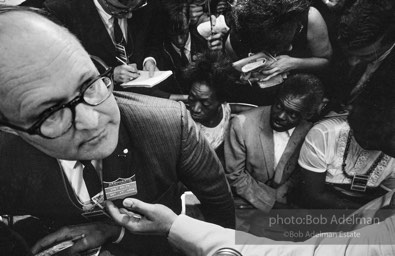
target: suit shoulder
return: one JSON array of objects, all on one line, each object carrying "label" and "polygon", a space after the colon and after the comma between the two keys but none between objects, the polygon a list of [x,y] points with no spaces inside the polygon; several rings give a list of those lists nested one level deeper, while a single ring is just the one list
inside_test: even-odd
[{"label": "suit shoulder", "polygon": [[260,122],[263,122],[265,115],[270,112],[270,107],[259,107],[243,112],[233,117],[231,121],[232,125],[235,129],[239,129],[244,132],[248,130],[254,129],[260,127]]},{"label": "suit shoulder", "polygon": [[72,6],[79,6],[81,2],[84,2],[84,0],[79,0],[81,1],[75,0],[70,0],[66,1],[60,0],[46,0],[43,5],[44,7],[45,8],[50,11],[61,11],[63,12],[68,10],[72,8]]},{"label": "suit shoulder", "polygon": [[160,108],[169,111],[180,110],[181,106],[180,102],[175,101],[167,99],[145,95],[138,94],[129,92],[114,92],[114,96],[115,96],[118,104],[124,106],[137,106],[142,108],[143,109],[151,109]]},{"label": "suit shoulder", "polygon": [[183,116],[186,115],[186,109],[184,104],[171,100],[154,97],[132,93],[124,92],[115,92],[116,99],[121,112],[124,116],[143,121],[144,120],[148,122],[159,122],[163,123],[170,122],[175,122],[180,123]]},{"label": "suit shoulder", "polygon": [[246,121],[248,120],[255,121],[253,120],[258,121],[262,115],[263,115],[270,112],[270,106],[261,106],[263,107],[259,107],[246,111],[242,112],[234,117],[233,119],[245,120]]}]

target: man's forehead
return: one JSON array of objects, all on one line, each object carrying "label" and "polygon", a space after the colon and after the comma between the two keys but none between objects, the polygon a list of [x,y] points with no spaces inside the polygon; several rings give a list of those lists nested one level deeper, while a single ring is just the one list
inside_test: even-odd
[{"label": "man's forehead", "polygon": [[301,113],[307,110],[305,105],[306,105],[302,97],[293,95],[283,95],[285,96],[280,96],[278,100],[283,106],[289,110],[293,110],[292,111]]},{"label": "man's forehead", "polygon": [[[38,15],[27,12],[18,11],[8,14],[0,15],[0,74],[2,74],[0,79],[0,95],[7,97],[0,106],[9,113],[15,113],[17,105],[20,108],[28,103],[37,108],[39,104],[43,100],[41,96],[50,87],[67,83],[70,90],[74,89],[84,73],[91,70],[93,66],[90,62],[89,57],[75,38],[66,30]],[[7,25],[13,29],[2,28]],[[56,87],[57,93],[61,91]],[[55,97],[53,92],[50,97]],[[63,94],[58,97],[66,97]],[[21,30],[14,30],[19,27]],[[39,112],[42,109],[35,109]],[[25,113],[18,110],[18,113]]]},{"label": "man's forehead", "polygon": [[207,85],[206,83],[202,82],[198,82],[194,83],[191,89],[190,93],[195,96],[199,96],[201,98],[208,98],[213,94],[213,90],[208,86]]}]

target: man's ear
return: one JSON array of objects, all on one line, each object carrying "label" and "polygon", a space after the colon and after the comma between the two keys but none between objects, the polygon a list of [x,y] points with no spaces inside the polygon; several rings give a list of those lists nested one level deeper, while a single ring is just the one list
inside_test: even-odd
[{"label": "man's ear", "polygon": [[321,102],[318,106],[317,111],[316,111],[318,115],[321,115],[323,111],[327,105],[330,101],[328,98],[324,97]]}]

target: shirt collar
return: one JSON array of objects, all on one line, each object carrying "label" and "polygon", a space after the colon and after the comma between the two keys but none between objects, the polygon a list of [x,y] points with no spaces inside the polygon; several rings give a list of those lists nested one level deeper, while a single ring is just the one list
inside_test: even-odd
[{"label": "shirt collar", "polygon": [[276,132],[277,134],[281,134],[281,133],[285,134],[289,137],[291,137],[295,129],[295,128],[296,127],[292,128],[286,131],[282,132],[278,132],[274,130],[273,131],[274,135]]},{"label": "shirt collar", "polygon": [[[189,32],[188,37],[188,38],[185,44],[184,49],[185,49],[189,52],[191,52],[191,35]],[[172,43],[171,44],[178,54],[182,53],[181,52],[181,49],[176,46]]]},{"label": "shirt collar", "polygon": [[74,160],[65,160],[59,159],[59,163],[60,162],[62,166],[65,166],[69,168],[69,169],[73,169],[77,167],[80,163],[78,161]]},{"label": "shirt collar", "polygon": [[113,16],[110,14],[109,14],[106,12],[98,1],[99,0],[94,0],[94,3],[101,17],[109,22],[112,21]]}]

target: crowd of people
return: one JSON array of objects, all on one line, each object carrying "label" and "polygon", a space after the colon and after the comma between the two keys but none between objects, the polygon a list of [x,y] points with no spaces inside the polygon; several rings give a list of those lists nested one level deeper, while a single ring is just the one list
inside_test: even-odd
[{"label": "crowd of people", "polygon": [[[55,245],[67,241],[65,254],[111,255],[395,255],[395,196],[395,115],[394,94],[395,0],[168,0],[27,0],[19,6],[0,5],[0,185],[0,251],[10,255],[51,255]],[[338,218],[346,213],[361,218],[373,218],[381,221],[367,224],[312,226],[302,228],[312,233],[358,230],[360,236],[319,235],[289,236],[301,228],[286,224],[274,225],[271,220],[299,216],[320,216],[324,213]],[[185,190],[192,191],[199,201],[200,221],[181,215],[181,195]],[[172,76],[152,87],[128,86],[124,84],[139,78],[144,71],[152,78],[161,70],[172,70]]]}]

